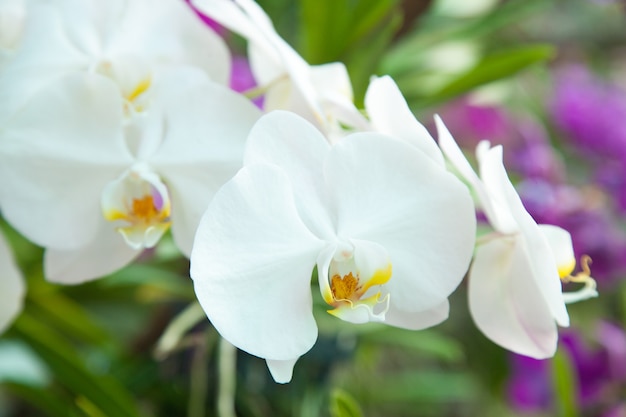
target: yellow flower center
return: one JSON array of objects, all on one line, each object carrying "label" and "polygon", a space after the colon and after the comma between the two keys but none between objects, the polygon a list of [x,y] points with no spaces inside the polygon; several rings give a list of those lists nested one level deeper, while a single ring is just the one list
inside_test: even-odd
[{"label": "yellow flower center", "polygon": [[160,213],[155,206],[153,196],[147,195],[140,199],[133,199],[132,204],[132,209],[131,216],[146,223],[150,223],[154,220],[160,217]]},{"label": "yellow flower center", "polygon": [[352,300],[355,294],[359,288],[359,280],[353,276],[352,272],[342,277],[336,273],[331,279],[331,289],[333,296],[335,300]]}]

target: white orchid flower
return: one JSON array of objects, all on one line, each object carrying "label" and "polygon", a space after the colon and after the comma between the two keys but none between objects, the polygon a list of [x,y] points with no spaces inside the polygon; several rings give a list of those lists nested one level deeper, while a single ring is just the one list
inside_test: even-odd
[{"label": "white orchid flower", "polygon": [[264,101],[264,108],[267,112],[278,109],[289,110],[302,116],[318,127],[333,141],[336,136],[342,136],[340,123],[359,128],[365,121],[353,104],[352,86],[345,66],[340,62],[311,66],[276,32],[270,19],[257,3],[252,0],[192,0],[193,4],[201,11],[224,26],[244,37],[248,42],[248,54],[252,71],[258,84],[266,89]]},{"label": "white orchid flower", "polygon": [[0,334],[7,328],[22,309],[24,294],[25,296],[25,287],[22,275],[14,260],[10,247],[3,234],[0,232],[0,293],[1,297],[0,306]]},{"label": "white orchid flower", "polygon": [[[520,198],[508,177],[502,159],[502,146],[492,147],[485,141],[479,143],[476,153],[481,176],[476,174],[441,120],[436,117],[440,146],[453,166],[474,191],[491,226],[495,229],[495,233],[480,239],[469,274],[469,308],[475,323],[484,334],[496,343],[514,352],[536,358],[544,358],[552,356],[556,350],[558,338],[557,325],[569,326],[569,317],[564,303],[596,296],[595,282],[589,275],[587,261],[583,260],[583,271],[575,276],[570,275],[576,266],[570,234],[557,226],[538,225],[524,207]],[[580,282],[586,284],[578,293],[562,294],[561,282]]]},{"label": "white orchid flower", "polygon": [[145,248],[153,247],[171,223],[174,240],[184,254],[190,254],[194,233],[203,212],[217,189],[234,175],[241,166],[245,138],[261,112],[244,97],[208,80],[202,72],[178,69],[159,80],[151,112],[131,124],[122,124],[123,98],[97,75],[74,75],[62,77],[44,89],[40,97],[27,105],[4,126],[0,126],[0,200],[5,218],[26,237],[47,249],[45,256],[45,270],[48,280],[66,283],[77,283],[107,274],[127,264]]},{"label": "white orchid flower", "polygon": [[[227,85],[230,71],[230,55],[223,40],[199,20],[192,10],[183,2],[176,0],[53,0],[30,2],[20,45],[15,52],[13,58],[4,66],[0,84],[0,120],[9,118],[36,96],[44,88],[62,76],[74,74],[97,75],[115,82],[106,84],[123,96],[127,107],[141,108],[142,104],[138,102],[161,69],[182,66],[190,66],[203,70],[213,81]],[[84,82],[93,83],[91,77]]]},{"label": "white orchid flower", "polygon": [[218,192],[201,221],[191,254],[191,272],[197,296],[209,318],[224,338],[239,348],[265,359],[276,382],[289,382],[296,360],[311,348],[318,335],[312,310],[311,273],[317,265],[320,291],[332,314],[348,322],[359,323],[375,321],[409,329],[421,329],[442,322],[448,315],[448,296],[457,286],[467,270],[475,239],[474,207],[467,189],[460,181],[417,149],[398,140],[377,133],[354,133],[332,147],[317,129],[301,117],[289,112],[276,111],[261,117],[250,133],[244,158],[244,168]]}]

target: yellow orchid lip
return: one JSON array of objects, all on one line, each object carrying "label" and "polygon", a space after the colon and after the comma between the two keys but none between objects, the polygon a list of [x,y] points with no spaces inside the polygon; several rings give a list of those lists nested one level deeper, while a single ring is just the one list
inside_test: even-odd
[{"label": "yellow orchid lip", "polygon": [[[364,280],[359,271],[349,271],[346,275],[334,274],[329,279],[329,286],[324,298],[326,302],[335,308],[326,311],[330,314],[342,319],[349,321],[357,322],[373,320],[376,321],[383,321],[385,314],[389,307],[390,294],[386,294],[381,300],[381,293],[380,291],[365,298],[363,298],[370,288],[377,285],[382,285],[390,280],[392,273],[392,266],[389,262],[384,268],[378,269],[368,278]],[[380,304],[385,304],[379,313],[374,312],[374,308]],[[362,318],[354,318],[360,314]]]}]

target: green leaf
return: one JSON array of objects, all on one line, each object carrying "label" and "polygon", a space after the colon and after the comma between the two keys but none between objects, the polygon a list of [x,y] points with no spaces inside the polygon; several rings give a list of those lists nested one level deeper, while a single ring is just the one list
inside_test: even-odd
[{"label": "green leaf", "polygon": [[554,389],[556,403],[559,417],[576,417],[580,415],[577,399],[578,397],[578,390],[577,377],[573,369],[572,361],[568,354],[562,349],[558,349],[551,362],[552,366],[552,381]]},{"label": "green leaf", "polygon": [[96,375],[87,370],[76,351],[56,332],[25,312],[15,323],[13,329],[39,356],[48,366],[56,379],[78,398],[84,396],[105,415],[119,417],[135,417],[139,416],[130,394],[113,378],[109,375]]},{"label": "green leaf", "polygon": [[330,404],[330,413],[332,417],[362,417],[363,413],[357,402],[352,395],[345,391],[340,389],[336,389],[331,393]]},{"label": "green leaf", "polygon": [[29,313],[62,332],[67,336],[80,341],[92,344],[103,345],[110,343],[109,335],[104,329],[94,322],[83,308],[74,301],[55,289],[55,291],[30,291],[28,295],[27,309]]},{"label": "green leaf", "polygon": [[360,335],[361,342],[374,343],[380,345],[395,346],[417,353],[424,357],[429,357],[447,362],[454,363],[462,362],[464,358],[463,350],[460,344],[455,340],[433,330],[425,330],[414,332],[410,332],[403,329],[398,329],[387,326]]},{"label": "green leaf", "polygon": [[74,408],[70,400],[59,396],[58,393],[53,394],[49,391],[35,388],[27,385],[15,384],[6,384],[5,386],[11,394],[27,403],[41,412],[40,416],[57,417],[82,417],[85,415]]},{"label": "green leaf", "polygon": [[479,40],[483,37],[491,36],[497,31],[503,28],[508,27],[529,16],[540,12],[550,4],[542,0],[518,0],[506,2],[493,9],[492,13],[473,19],[443,19],[437,16],[428,15],[423,18],[416,30],[405,36],[390,49],[381,64],[379,73],[388,74],[395,78],[404,72],[413,72],[420,67],[424,57],[424,52],[445,42],[458,41],[465,42]]},{"label": "green leaf", "polygon": [[[485,84],[508,77],[534,64],[550,59],[554,54],[554,48],[549,45],[534,45],[510,49],[492,54],[485,57],[473,68],[449,82],[429,97],[421,100],[417,104],[423,106],[432,105],[455,97]],[[411,92],[406,92],[408,96]]]},{"label": "green leaf", "polygon": [[469,402],[478,396],[478,384],[469,374],[452,371],[444,372],[423,370],[418,372],[408,373],[397,373],[378,376],[372,380],[370,389],[367,394],[368,401],[372,403],[432,403],[445,404],[455,402]]}]

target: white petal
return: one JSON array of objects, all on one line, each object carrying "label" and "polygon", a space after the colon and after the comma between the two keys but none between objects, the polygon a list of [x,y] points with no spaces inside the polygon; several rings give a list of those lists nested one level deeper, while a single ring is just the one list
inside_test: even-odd
[{"label": "white petal", "polygon": [[9,118],[22,108],[38,91],[69,71],[74,71],[87,66],[88,61],[87,56],[70,41],[65,30],[62,15],[58,9],[48,4],[38,4],[29,6],[20,48],[17,49],[12,58],[2,69],[3,73],[0,79],[0,123]]},{"label": "white petal", "polygon": [[121,129],[121,102],[116,88],[110,81],[98,76],[67,76],[42,91],[34,101],[0,129],[0,176],[4,179],[0,185],[0,199],[6,219],[25,236],[41,246],[68,249],[76,248],[91,240],[94,236],[101,213],[100,207],[100,194],[105,184],[118,175],[133,161],[125,145]]},{"label": "white petal", "polygon": [[437,163],[444,167],[443,156],[429,132],[415,117],[398,87],[391,77],[384,76],[371,79],[365,98],[365,106],[374,130],[408,142],[425,153]]},{"label": "white petal", "polygon": [[142,252],[131,248],[114,228],[113,224],[102,218],[100,222],[96,238],[79,249],[68,251],[63,251],[51,249],[46,250],[44,257],[44,273],[47,280],[55,283],[73,285],[93,280],[110,274],[127,265]]},{"label": "white petal", "polygon": [[317,256],[324,245],[309,232],[298,216],[289,179],[285,173],[272,166],[253,165],[243,169],[217,193],[200,223],[191,255],[191,272],[197,297],[212,323],[225,339],[239,348],[262,358],[274,360],[292,360],[310,350],[317,337],[317,328],[313,318],[310,280]]},{"label": "white petal", "polygon": [[549,245],[555,260],[558,271],[561,278],[565,277],[571,274],[575,267],[576,263],[571,235],[568,231],[557,226],[541,224],[542,225],[538,225],[541,232],[546,239]]},{"label": "white petal", "polygon": [[502,147],[494,147],[482,157],[481,166],[481,175],[491,196],[497,196],[499,201],[504,201],[511,217],[516,222],[522,236],[524,244],[532,261],[529,266],[533,272],[532,276],[558,324],[562,326],[569,326],[569,317],[563,299],[560,278],[558,273],[556,261],[549,243],[537,224],[526,210],[520,198],[508,177],[502,161]]},{"label": "white petal", "polygon": [[177,95],[168,94],[170,105],[165,111],[167,118],[167,131],[159,150],[149,161],[167,184],[172,198],[172,230],[177,246],[189,257],[194,235],[202,215],[217,190],[233,176],[242,165],[245,141],[251,128],[260,115],[259,110],[246,98],[226,88],[214,83],[197,84],[192,90],[183,90]]},{"label": "white petal", "polygon": [[498,238],[478,246],[473,264],[470,271],[468,294],[470,312],[478,328],[489,338],[496,343],[516,353],[540,359],[552,356],[556,350],[558,335],[553,316],[534,278],[533,259],[524,246],[523,237],[517,235]]},{"label": "white petal", "polygon": [[224,40],[210,28],[200,21],[189,6],[183,2],[171,0],[134,0],[129,2],[125,15],[112,35],[113,39],[108,49],[116,55],[135,55],[139,52],[156,65],[189,65],[201,68],[215,81],[226,86],[230,76],[230,54]]},{"label": "white petal", "polygon": [[266,360],[267,365],[273,378],[275,382],[283,384],[291,381],[295,364],[299,358],[289,360]]},{"label": "white petal", "polygon": [[[475,172],[456,143],[449,131],[439,116],[435,114],[435,120],[437,125],[439,144],[446,157],[463,179],[467,182],[474,192],[490,224],[497,230],[502,233],[514,233],[519,229],[509,212],[505,201],[501,201],[501,197],[492,195],[487,189],[485,185]],[[478,149],[480,150],[488,142],[482,142]],[[482,156],[482,152],[477,151],[478,157]]]},{"label": "white petal", "polygon": [[386,314],[385,319],[385,323],[394,326],[410,330],[421,330],[439,324],[448,318],[449,312],[449,302],[447,300],[442,303],[426,311],[414,312],[409,312],[398,309],[392,304]]},{"label": "white petal", "polygon": [[261,163],[277,165],[287,173],[294,187],[297,207],[301,217],[310,230],[314,232],[320,238],[331,239],[335,234],[332,228],[333,220],[327,208],[328,196],[324,182],[322,169],[324,161],[330,149],[330,145],[316,128],[304,119],[292,113],[284,111],[274,111],[262,117],[250,132],[249,141],[246,148],[244,160],[245,164]]},{"label": "white petal", "polygon": [[345,138],[332,148],[325,165],[325,173],[338,208],[337,232],[339,236],[376,242],[386,249],[393,267],[393,274],[386,287],[391,295],[391,304],[404,311],[413,312],[427,310],[441,304],[458,285],[467,271],[474,247],[476,223],[473,204],[467,189],[458,179],[413,146],[378,134],[358,133]]},{"label": "white petal", "polygon": [[9,246],[3,235],[0,233],[0,292],[1,296],[0,307],[0,334],[9,326],[22,309],[26,289],[23,280],[22,275],[15,262]]}]

